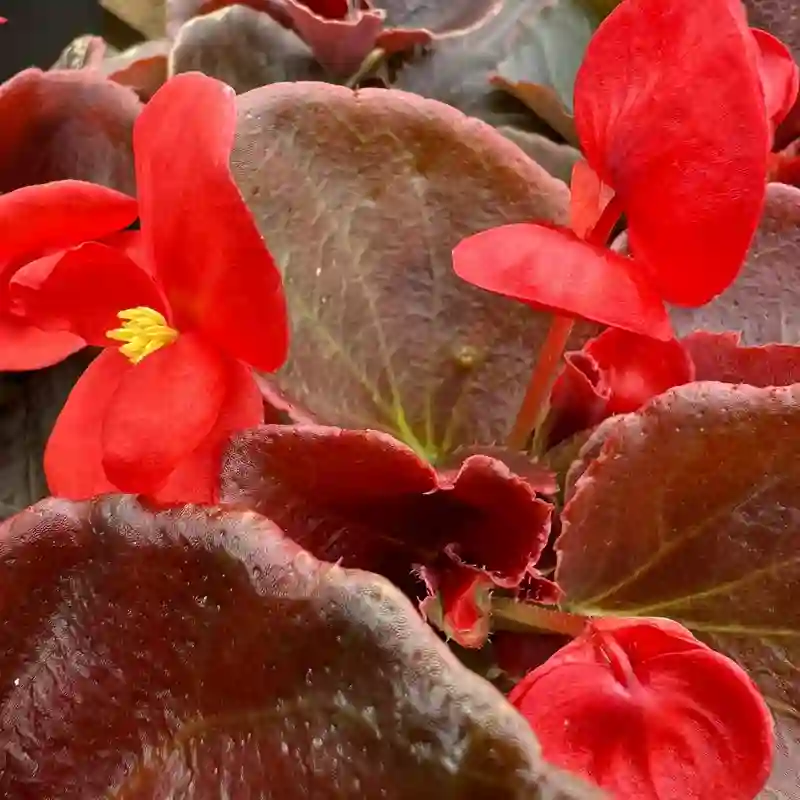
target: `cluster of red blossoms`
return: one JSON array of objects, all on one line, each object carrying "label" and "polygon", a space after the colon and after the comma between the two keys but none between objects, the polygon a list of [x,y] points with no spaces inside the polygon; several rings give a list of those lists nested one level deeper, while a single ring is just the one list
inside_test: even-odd
[{"label": "cluster of red blossoms", "polygon": [[[231,434],[263,422],[262,399],[251,370],[275,371],[287,357],[288,328],[280,275],[231,176],[228,162],[235,129],[235,101],[230,87],[197,73],[172,78],[146,106],[135,127],[137,199],[86,182],[66,181],[21,188],[0,198],[0,370],[31,370],[51,365],[87,346],[104,348],[73,389],[47,444],[45,469],[52,494],[77,499],[118,491],[141,493],[157,503],[215,502],[220,455]],[[631,351],[643,364],[668,347],[682,370],[686,362],[673,336],[665,304],[703,305],[734,281],[761,214],[773,133],[799,92],[797,67],[780,41],[749,28],[739,0],[680,1],[623,0],[594,35],[576,82],[575,123],[586,159],[573,174],[571,230],[534,222],[488,230],[462,242],[454,252],[454,270],[467,281],[555,313],[554,351],[559,362],[572,320],[579,316],[611,327],[585,348],[594,365],[613,364],[608,352]],[[515,688],[509,699],[530,720],[548,760],[587,778],[620,798],[754,798],[769,775],[774,743],[771,714],[746,672],[668,620],[597,620]],[[617,374],[608,366],[604,414],[629,410],[666,387],[661,373],[648,382]],[[621,214],[627,217],[630,257],[605,247]],[[722,108],[733,125],[710,125],[708,108]],[[376,14],[366,2],[358,19]],[[330,3],[345,17],[350,5]],[[547,376],[538,385],[551,391]]]}]

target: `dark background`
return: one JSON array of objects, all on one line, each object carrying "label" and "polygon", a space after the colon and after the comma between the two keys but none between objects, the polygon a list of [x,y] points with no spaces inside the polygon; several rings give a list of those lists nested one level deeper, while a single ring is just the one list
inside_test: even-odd
[{"label": "dark background", "polygon": [[101,35],[115,44],[134,44],[138,37],[134,32],[101,7],[98,0],[0,0],[0,14],[9,20],[7,24],[0,26],[0,82],[26,67],[36,66],[46,69],[52,66],[64,48],[75,38],[86,33]]}]

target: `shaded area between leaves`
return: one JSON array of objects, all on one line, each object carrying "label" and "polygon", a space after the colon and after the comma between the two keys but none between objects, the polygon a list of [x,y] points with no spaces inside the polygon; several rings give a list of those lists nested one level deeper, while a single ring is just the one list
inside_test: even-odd
[{"label": "shaded area between leaves", "polygon": [[[538,219],[566,222],[569,191],[488,126],[441,104],[398,91],[365,89],[357,93],[320,83],[269,86],[238,97],[239,123],[233,161],[235,177],[284,276],[293,327],[290,361],[273,379],[278,389],[322,423],[387,431],[433,460],[463,444],[490,444],[503,438],[520,404],[534,360],[549,325],[549,316],[469,286],[453,274],[451,250],[465,236],[507,222]],[[597,328],[579,324],[573,344],[581,342]]]},{"label": "shaded area between leaves", "polygon": [[490,685],[460,665],[395,588],[376,576],[319,563],[261,516],[190,507],[153,514],[131,497],[107,496],[90,504],[47,500],[6,523],[0,530],[0,746],[4,756],[0,791],[16,800],[52,797],[70,800],[108,796],[128,800],[158,797],[303,798],[545,798],[568,800],[593,796],[539,763],[535,739],[524,721]]},{"label": "shaded area between leaves", "polygon": [[39,500],[48,493],[43,468],[43,455],[46,442],[56,418],[73,386],[95,354],[84,351],[53,367],[26,373],[0,373],[0,519],[4,519]]}]

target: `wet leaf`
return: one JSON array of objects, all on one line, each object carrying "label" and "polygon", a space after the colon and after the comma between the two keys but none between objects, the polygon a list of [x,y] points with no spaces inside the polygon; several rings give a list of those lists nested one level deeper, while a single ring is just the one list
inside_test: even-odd
[{"label": "wet leaf", "polygon": [[495,86],[506,89],[528,105],[536,113],[569,142],[578,144],[573,117],[573,95],[576,75],[589,41],[596,27],[596,19],[579,0],[556,0],[539,8],[537,16],[530,14],[520,22],[510,53],[500,64],[492,80]]},{"label": "wet leaf", "polygon": [[39,500],[48,494],[43,468],[44,447],[56,418],[73,386],[94,355],[84,351],[53,367],[26,373],[0,373],[0,519],[4,519]]},{"label": "wet leaf", "polygon": [[800,563],[797,554],[800,537],[800,461],[797,457],[797,442],[800,437],[800,385],[778,388],[759,388],[704,382],[675,389],[655,399],[641,412],[620,417],[610,429],[598,454],[579,478],[563,514],[563,531],[557,545],[561,557],[556,575],[570,608],[583,612],[627,616],[665,616],[680,622],[715,648],[739,661],[759,684],[794,755],[788,764],[779,753],[774,775],[797,774],[797,720],[800,708]]},{"label": "wet leaf", "polygon": [[308,47],[293,33],[282,26],[268,15],[244,6],[235,5],[216,13],[194,19],[182,27],[177,35],[172,52],[172,73],[199,71],[228,83],[240,94],[257,87],[279,82],[322,79],[323,70],[314,59]]},{"label": "wet leaf", "polygon": [[69,178],[91,181],[131,194],[135,193],[132,145],[132,127],[141,107],[140,101],[132,91],[100,76],[92,70],[64,70],[45,72],[30,68],[18,74],[0,86],[0,113],[3,123],[0,133],[0,191],[5,192],[28,185]]},{"label": "wet leaf", "polygon": [[[470,455],[459,466],[439,473],[391,436],[373,431],[350,431],[315,425],[267,425],[236,435],[222,462],[220,500],[236,507],[254,510],[274,520],[290,537],[319,558],[382,574],[413,598],[424,599],[426,592],[421,576],[433,593],[447,591],[442,608],[452,636],[460,643],[471,647],[486,640],[474,630],[488,620],[488,613],[473,610],[469,626],[456,625],[455,619],[477,587],[484,596],[491,587],[516,588],[537,560],[549,537],[551,505],[536,497],[536,488],[498,460],[485,455]],[[541,476],[546,489],[552,489],[552,476]]]},{"label": "wet leaf", "polygon": [[273,523],[254,514],[189,507],[154,514],[129,497],[111,496],[83,504],[48,499],[0,528],[0,740],[4,757],[0,788],[5,797],[71,800],[101,796],[132,800],[160,797],[208,798],[257,796],[269,800],[383,797],[395,798],[575,799],[593,796],[540,762],[533,733],[493,687],[460,665],[395,588],[377,576],[321,563],[282,535]]},{"label": "wet leaf", "polygon": [[[347,427],[385,430],[433,460],[464,444],[492,444],[504,438],[520,405],[532,364],[549,324],[548,316],[466,285],[452,271],[451,249],[465,236],[506,222],[527,219],[566,220],[568,192],[564,184],[552,178],[494,130],[443,105],[394,91],[367,89],[358,93],[325,84],[308,83],[267,87],[239,97],[239,125],[233,159],[236,178],[284,275],[293,328],[291,359],[273,381],[290,404],[306,408],[319,422]],[[589,328],[580,325],[577,340],[585,339]]]}]

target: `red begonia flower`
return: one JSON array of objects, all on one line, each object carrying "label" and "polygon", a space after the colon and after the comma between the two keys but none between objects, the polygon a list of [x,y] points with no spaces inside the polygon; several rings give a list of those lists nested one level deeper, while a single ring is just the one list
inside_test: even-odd
[{"label": "red begonia flower", "polygon": [[0,371],[32,370],[55,364],[85,346],[83,339],[71,332],[44,330],[14,313],[10,296],[9,283],[21,267],[47,253],[62,250],[93,239],[104,237],[127,226],[136,219],[137,205],[135,199],[101,186],[74,180],[66,180],[21,188],[0,196]]},{"label": "red begonia flower", "polygon": [[769,774],[773,755],[774,735],[771,714],[750,677],[736,663],[703,644],[677,623],[661,619],[605,619],[592,621],[583,635],[566,645],[540,667],[529,673],[512,691],[508,699],[526,717],[541,743],[544,759],[594,782],[617,800],[683,800],[687,798],[724,798],[728,800],[752,800],[763,787]]},{"label": "red begonia flower", "polygon": [[654,397],[673,387],[694,381],[694,365],[688,352],[678,340],[661,341],[612,328],[587,342],[582,350],[565,354],[565,366],[552,389],[548,422],[548,445],[553,446],[571,435],[595,426],[609,416],[635,411]]},{"label": "red begonia flower", "polygon": [[663,303],[655,291],[630,259],[608,249],[584,241],[569,229],[534,223],[516,223],[502,226],[478,233],[461,241],[453,251],[454,270],[463,279],[481,288],[521,300],[536,308],[585,319],[666,340],[672,337],[670,321]]},{"label": "red begonia flower", "polygon": [[[614,189],[626,214],[631,251],[636,261],[646,268],[660,296],[667,301],[686,306],[703,305],[726,288],[740,269],[756,228],[764,199],[770,132],[760,80],[758,47],[746,24],[745,11],[738,0],[669,3],[662,0],[623,0],[599,27],[589,43],[576,79],[574,104],[576,128],[585,157],[603,181]],[[723,110],[710,116],[709,109]]]},{"label": "red begonia flower", "polygon": [[160,501],[212,502],[221,448],[234,430],[259,424],[262,417],[260,393],[247,365],[270,372],[283,364],[287,350],[287,318],[279,273],[233,180],[228,163],[235,129],[234,94],[228,86],[196,72],[173,78],[154,96],[135,124],[134,143],[141,224],[140,245],[115,248],[94,242],[31,264],[16,274],[12,287],[17,304],[37,323],[78,335],[86,342],[106,348],[79,380],[56,423],[45,453],[45,470],[52,493],[77,499],[112,490],[147,493]]},{"label": "red begonia flower", "polygon": [[753,28],[751,31],[760,52],[760,77],[765,99],[766,111],[773,136],[775,130],[786,117],[797,99],[800,88],[800,71],[789,49],[778,39],[765,31]]}]

